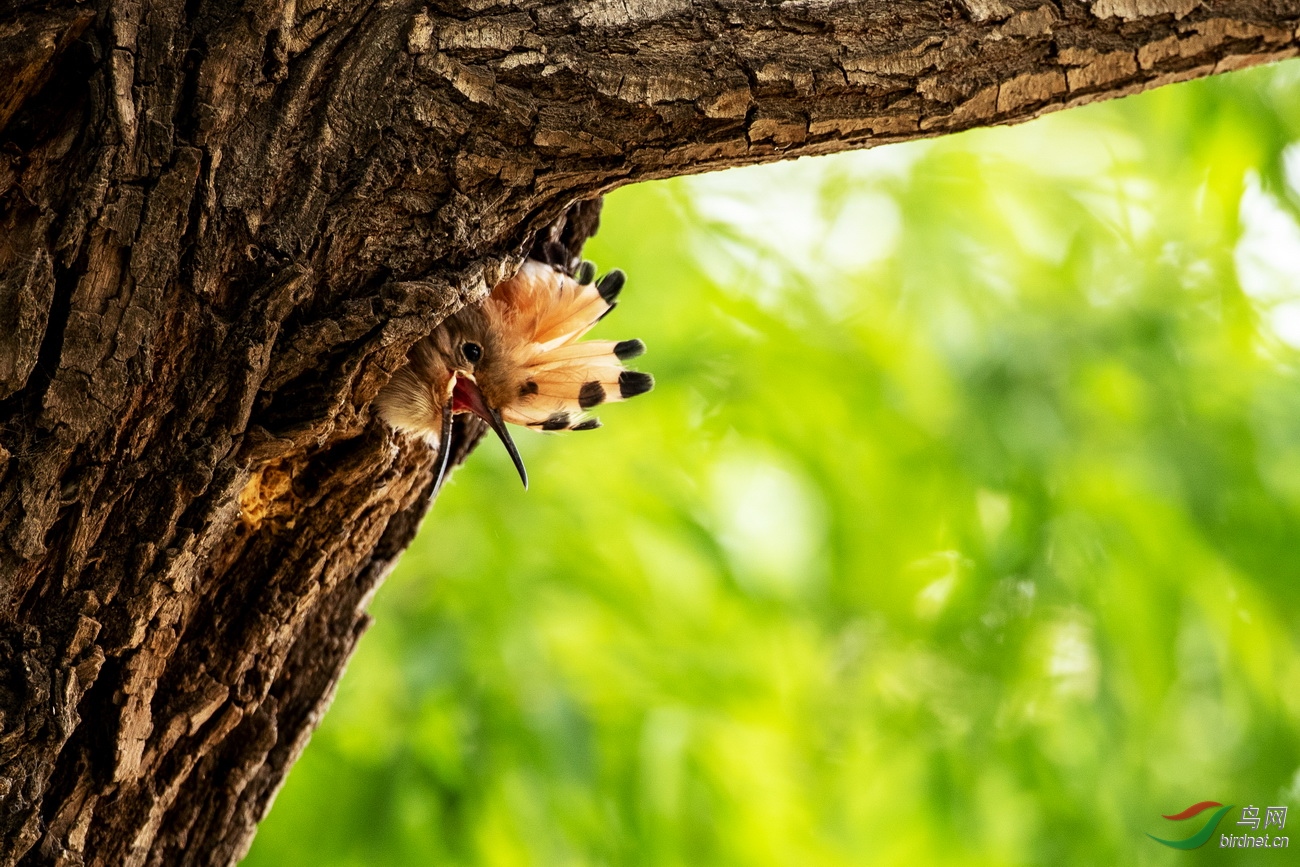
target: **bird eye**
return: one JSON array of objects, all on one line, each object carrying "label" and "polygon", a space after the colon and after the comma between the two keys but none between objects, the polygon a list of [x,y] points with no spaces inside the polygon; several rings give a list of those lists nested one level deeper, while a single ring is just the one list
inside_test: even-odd
[{"label": "bird eye", "polygon": [[476,363],[482,358],[482,348],[479,344],[472,342],[467,342],[462,345],[462,352],[465,358],[471,363]]}]

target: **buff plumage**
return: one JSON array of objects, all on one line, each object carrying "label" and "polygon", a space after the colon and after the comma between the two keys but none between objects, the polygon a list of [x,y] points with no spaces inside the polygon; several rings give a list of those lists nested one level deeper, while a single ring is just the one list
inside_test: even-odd
[{"label": "buff plumage", "polygon": [[588,412],[600,404],[624,400],[649,391],[654,385],[651,375],[627,369],[622,363],[644,352],[642,341],[584,341],[580,338],[613,309],[624,282],[623,272],[615,270],[596,282],[591,263],[583,263],[572,276],[530,259],[514,277],[495,286],[489,297],[454,314],[411,350],[406,367],[397,372],[375,400],[380,416],[395,429],[426,437],[439,448],[438,473],[445,473],[452,414],[468,411],[484,419],[500,436],[527,486],[526,472],[503,422],[549,431],[595,429],[600,422]]}]

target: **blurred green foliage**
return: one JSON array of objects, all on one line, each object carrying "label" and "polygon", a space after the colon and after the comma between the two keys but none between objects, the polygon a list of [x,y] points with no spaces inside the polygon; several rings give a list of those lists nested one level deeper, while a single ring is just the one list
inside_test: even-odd
[{"label": "blurred green foliage", "polygon": [[525,495],[499,444],[489,440],[456,476],[374,605],[375,618],[327,716],[258,835],[247,865],[907,865],[1291,863],[1289,853],[1167,850],[1145,836],[1186,837],[1201,824],[1160,819],[1197,801],[1294,806],[1300,793],[1300,233],[1295,220],[1300,162],[1300,65],[1284,64],[1050,116],[1033,123],[860,153],[623,189],[611,196],[589,257],[631,275],[622,305],[597,334],[646,339],[655,393],[605,410],[598,433],[518,437],[535,483]]}]

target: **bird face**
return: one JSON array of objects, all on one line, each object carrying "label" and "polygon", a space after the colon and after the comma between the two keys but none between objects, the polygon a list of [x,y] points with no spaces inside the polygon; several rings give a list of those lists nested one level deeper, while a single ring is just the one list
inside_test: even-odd
[{"label": "bird face", "polygon": [[584,262],[576,279],[530,259],[513,278],[498,285],[484,302],[457,311],[410,351],[407,366],[396,373],[375,400],[380,414],[393,428],[426,437],[439,447],[436,484],[440,484],[447,468],[453,414],[467,411],[484,420],[499,435],[527,488],[527,474],[505,422],[547,431],[590,430],[600,426],[598,419],[585,417],[586,411],[603,402],[626,399],[653,388],[651,375],[625,369],[621,363],[644,352],[641,341],[579,341],[590,328],[612,309],[623,284],[623,273],[615,270],[593,285],[594,269]]}]

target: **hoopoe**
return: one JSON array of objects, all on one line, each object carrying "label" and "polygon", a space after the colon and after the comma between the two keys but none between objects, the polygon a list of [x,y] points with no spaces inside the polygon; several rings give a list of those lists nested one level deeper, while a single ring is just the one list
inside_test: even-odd
[{"label": "hoopoe", "polygon": [[453,414],[469,412],[484,420],[501,439],[527,489],[527,473],[505,422],[546,431],[591,430],[601,426],[598,419],[585,413],[599,404],[627,399],[652,390],[652,375],[623,368],[622,362],[641,355],[646,348],[640,340],[580,341],[581,337],[614,308],[626,276],[616,269],[594,283],[595,267],[583,261],[572,277],[538,261],[528,259],[515,276],[497,285],[483,302],[459,310],[410,350],[407,366],[397,371],[375,400],[380,416],[395,429],[426,437],[437,449],[435,488],[440,485],[447,470]]}]

